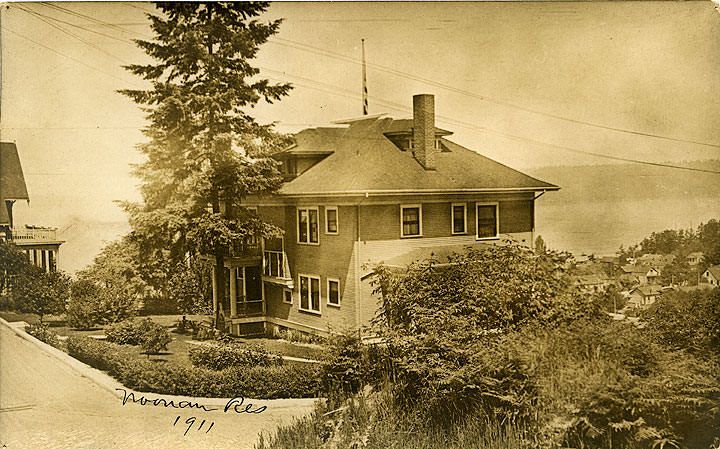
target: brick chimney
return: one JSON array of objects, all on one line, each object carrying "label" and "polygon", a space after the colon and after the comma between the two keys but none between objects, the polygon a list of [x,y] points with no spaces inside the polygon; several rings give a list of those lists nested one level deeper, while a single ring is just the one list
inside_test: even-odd
[{"label": "brick chimney", "polygon": [[434,107],[434,96],[429,94],[419,94],[413,96],[413,138],[414,156],[426,170],[435,170],[435,130]]}]

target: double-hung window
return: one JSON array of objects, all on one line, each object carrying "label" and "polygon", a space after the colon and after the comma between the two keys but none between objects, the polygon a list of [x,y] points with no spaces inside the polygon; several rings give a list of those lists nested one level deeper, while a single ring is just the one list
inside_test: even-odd
[{"label": "double-hung window", "polygon": [[325,206],[325,234],[338,235],[338,208],[334,206]]},{"label": "double-hung window", "polygon": [[401,237],[416,237],[422,235],[422,209],[420,205],[403,205],[401,208]]},{"label": "double-hung window", "polygon": [[298,235],[298,243],[311,244],[319,244],[319,225],[318,208],[298,208],[297,211]]},{"label": "double-hung window", "polygon": [[498,237],[499,220],[498,213],[498,203],[480,203],[476,205],[477,233],[477,239],[490,239]]},{"label": "double-hung window", "polygon": [[307,275],[299,275],[300,298],[299,305],[299,309],[302,311],[317,313],[321,313],[320,306],[320,278],[315,276]]},{"label": "double-hung window", "polygon": [[451,218],[452,234],[465,234],[467,231],[467,211],[465,203],[453,203],[451,206]]},{"label": "double-hung window", "polygon": [[340,307],[340,281],[336,279],[327,279],[328,303],[330,305]]}]

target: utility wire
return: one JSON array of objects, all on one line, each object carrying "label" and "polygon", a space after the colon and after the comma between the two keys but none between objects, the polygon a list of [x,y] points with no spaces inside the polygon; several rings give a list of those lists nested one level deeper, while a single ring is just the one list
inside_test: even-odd
[{"label": "utility wire", "polygon": [[123,83],[129,83],[128,81],[111,74],[86,63],[78,59],[61,52],[43,44],[25,36],[11,29],[4,25],[5,30],[19,37],[36,45],[59,55],[65,58],[73,61],[85,67],[119,81]]},{"label": "utility wire", "polygon": [[33,17],[43,22],[69,36],[79,41],[120,62],[124,64],[128,64],[128,62],[98,46],[93,43],[86,40],[76,34],[69,31],[65,29],[60,26],[53,23],[49,20],[53,20],[55,19],[43,15],[29,10],[19,6],[17,8],[29,14]]},{"label": "utility wire", "polygon": [[[467,128],[496,134],[506,138],[523,141],[534,144],[606,159],[632,163],[694,171],[707,173],[720,174],[718,171],[699,169],[674,165],[613,156],[569,147],[541,141],[509,133],[502,132],[455,119],[437,115],[438,120]],[[281,72],[276,70],[260,67],[261,69],[278,73],[283,75],[301,79],[310,83],[328,86],[331,89],[300,83],[294,83],[303,87],[349,98],[356,99],[354,93],[327,83],[323,83],[318,81]],[[306,50],[304,47],[324,53],[355,63],[354,59],[343,55],[303,44],[286,40],[293,46]],[[91,20],[95,22],[128,32],[129,31],[103,21],[50,4],[42,4],[51,6],[70,14]],[[412,110],[406,106],[380,99],[374,99],[374,101],[396,110],[405,111]],[[90,68],[97,69],[23,36],[11,30],[7,30],[14,34],[61,55],[69,58]],[[400,76],[407,77],[412,75],[379,65],[371,64],[382,68],[386,71],[391,71]],[[466,94],[477,95],[437,83],[440,86]],[[419,81],[431,83],[436,82],[417,77]],[[678,140],[686,143],[698,144],[698,142],[683,140]],[[95,32],[78,25],[73,25],[86,31]],[[663,138],[663,136],[653,135],[647,135],[651,137]],[[43,16],[52,20],[58,20],[48,16]],[[575,121],[582,124],[589,124],[577,120]],[[24,11],[33,14],[29,11],[20,8]],[[633,132],[642,135],[646,133]],[[710,146],[716,146],[711,144],[704,144]],[[102,71],[100,72],[112,76]],[[528,112],[537,112],[531,110]],[[668,140],[677,140],[672,138]]]},{"label": "utility wire", "polygon": [[[577,124],[618,132],[647,137],[711,147],[720,149],[720,144],[710,143],[689,139],[679,138],[657,134],[610,126],[563,116],[527,107],[510,102],[493,98],[451,86],[429,79],[414,75],[379,64],[368,62],[367,65],[381,71],[400,77],[420,82],[484,101],[521,110],[527,112]],[[318,47],[274,36],[267,41],[270,42],[349,62],[355,64],[363,63],[352,57]]]}]

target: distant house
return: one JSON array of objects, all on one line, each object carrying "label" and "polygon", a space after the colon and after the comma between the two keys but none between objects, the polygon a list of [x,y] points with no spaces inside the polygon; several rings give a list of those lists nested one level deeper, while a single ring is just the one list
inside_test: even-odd
[{"label": "distant house", "polygon": [[692,252],[686,256],[686,262],[691,266],[695,266],[702,262],[703,256],[704,258],[704,253],[700,252]]},{"label": "distant house", "polygon": [[639,283],[640,285],[651,284],[655,284],[660,274],[659,270],[653,267],[645,265],[638,265],[628,264],[621,267],[622,273],[620,279],[625,281]]},{"label": "distant house", "polygon": [[629,293],[628,306],[635,308],[646,308],[657,301],[657,300],[662,294],[662,290],[660,286],[654,285],[642,285],[632,289]]},{"label": "distant house", "polygon": [[637,258],[636,264],[645,265],[654,267],[658,269],[661,269],[675,260],[675,255],[653,254],[645,254]]},{"label": "distant house", "polygon": [[214,313],[233,334],[261,333],[281,328],[290,328],[301,332],[328,335],[332,329],[358,329],[367,324],[376,313],[379,299],[373,294],[372,267],[379,262],[401,267],[415,260],[432,256],[439,258],[451,252],[514,241],[519,245],[533,246],[535,226],[535,199],[544,192],[558,190],[557,186],[533,178],[448,140],[452,132],[434,127],[434,98],[430,95],[415,95],[413,99],[413,118],[401,120],[378,116],[370,116],[338,122],[339,126],[305,129],[294,135],[294,144],[272,156],[280,162],[286,182],[276,195],[245,198],[243,206],[250,208],[262,219],[286,230],[282,238],[261,240],[232,250],[225,260],[223,293],[213,285]]},{"label": "distant house", "polygon": [[57,238],[55,228],[31,226],[15,227],[13,212],[13,206],[16,201],[21,200],[30,201],[16,144],[11,142],[0,142],[0,240],[11,242],[25,253],[29,262],[49,272],[56,271],[60,245],[64,242]]},{"label": "distant house", "polygon": [[609,286],[611,285],[612,281],[595,274],[589,275],[579,275],[573,277],[573,285],[584,293],[594,293],[606,291]]},{"label": "distant house", "polygon": [[702,276],[705,281],[709,284],[715,287],[720,286],[720,265],[716,265],[710,267],[704,272]]}]

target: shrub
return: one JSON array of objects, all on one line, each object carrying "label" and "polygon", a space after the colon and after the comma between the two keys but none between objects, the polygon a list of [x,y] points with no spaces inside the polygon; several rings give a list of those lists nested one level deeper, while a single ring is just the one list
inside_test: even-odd
[{"label": "shrub", "polygon": [[141,344],[143,335],[149,328],[150,319],[147,318],[142,320],[128,320],[116,323],[106,328],[105,332],[107,337],[107,341],[122,345],[137,345]]},{"label": "shrub", "polygon": [[167,346],[172,340],[172,338],[164,327],[154,322],[149,318],[137,320],[128,320],[109,326],[106,330],[107,340],[110,342],[125,345],[139,345],[149,354],[156,354],[163,350],[167,350]]},{"label": "shrub", "polygon": [[56,348],[60,348],[61,344],[57,334],[49,330],[48,324],[33,324],[26,327],[26,332],[39,340]]},{"label": "shrub", "polygon": [[345,333],[333,337],[323,367],[323,385],[325,392],[331,395],[338,393],[345,394],[358,392],[366,385],[376,385],[383,379],[383,375],[386,370],[384,364],[388,361],[379,347],[375,346],[364,345],[356,333]]},{"label": "shrub", "polygon": [[282,357],[269,351],[262,347],[254,345],[242,345],[234,343],[223,343],[219,344],[205,344],[191,348],[189,352],[189,357],[191,362],[194,366],[217,370],[240,366],[241,367],[282,365],[283,361]]},{"label": "shrub", "polygon": [[68,338],[68,353],[79,360],[96,368],[107,372],[127,387],[139,391],[160,394],[200,397],[233,397],[240,396],[266,399],[316,396],[319,386],[319,367],[310,364],[274,366],[235,367],[217,371],[171,362],[158,363],[151,360],[137,357],[133,350],[111,343],[95,340],[85,337],[72,336]]},{"label": "shrub", "polygon": [[159,325],[155,325],[146,330],[142,336],[141,341],[141,346],[147,354],[156,354],[167,349],[168,344],[172,341],[172,338],[164,327]]},{"label": "shrub", "polygon": [[89,329],[101,322],[101,312],[99,309],[99,290],[92,282],[85,280],[79,280],[72,283],[70,299],[67,305],[66,316],[68,324],[72,327],[79,329]]}]

